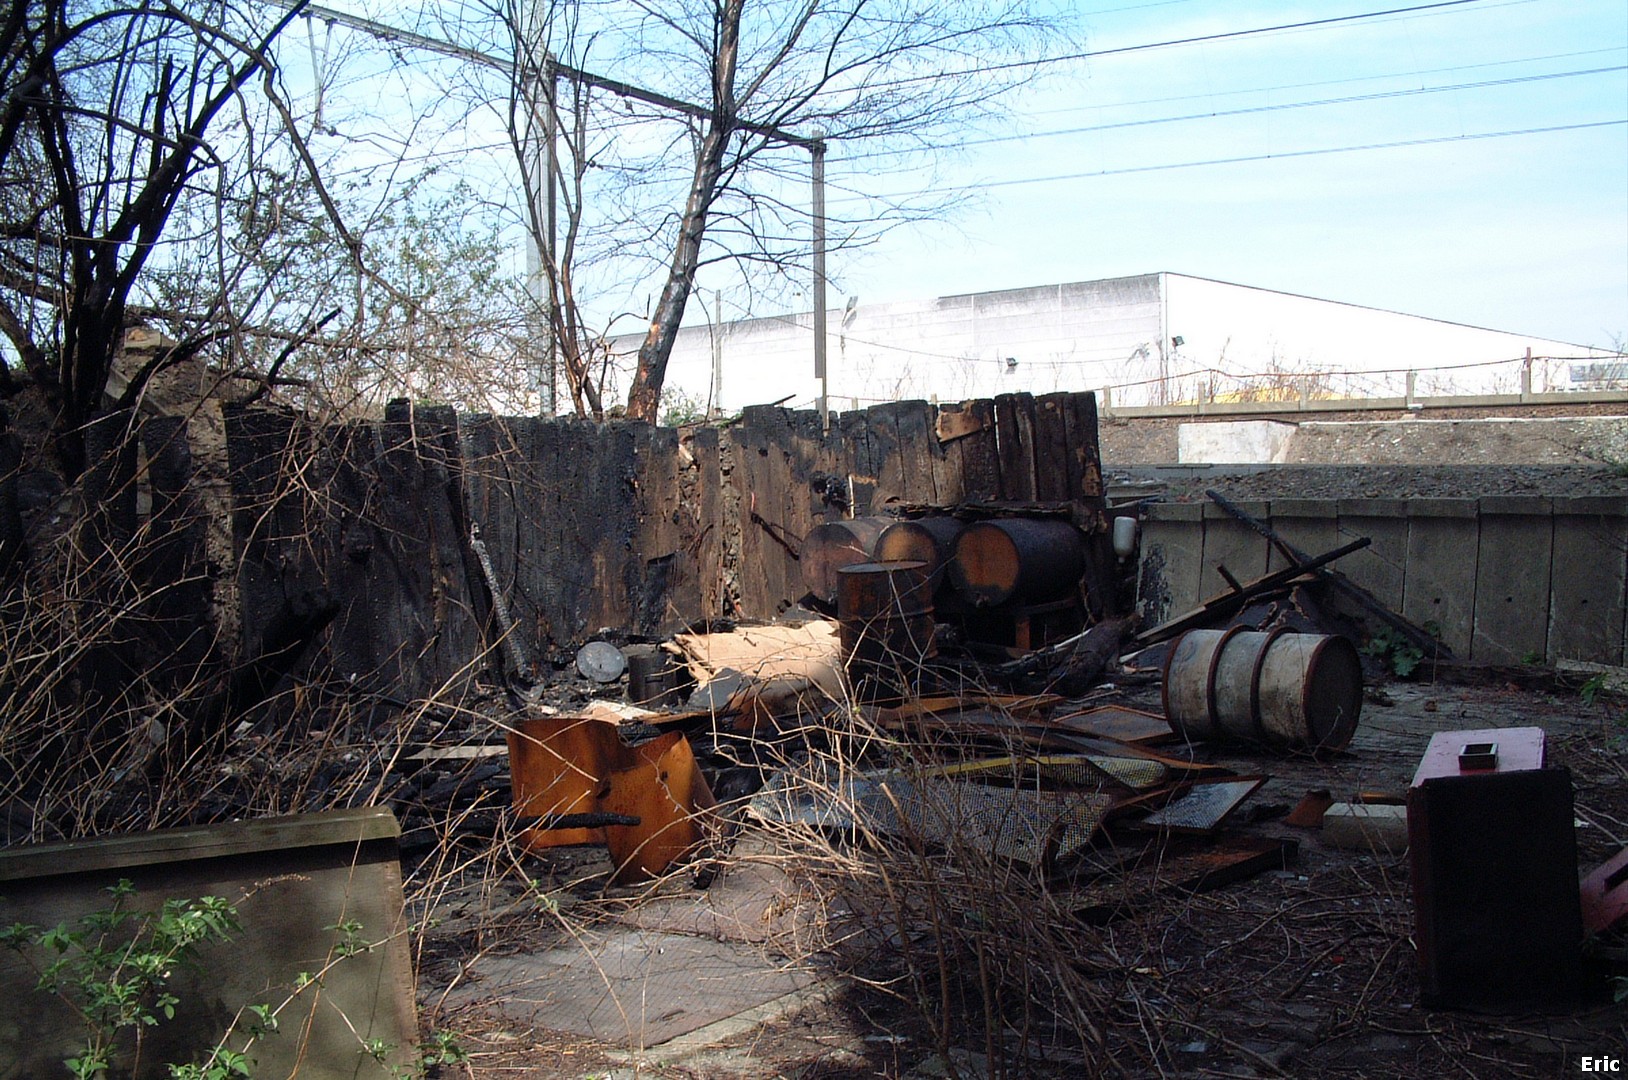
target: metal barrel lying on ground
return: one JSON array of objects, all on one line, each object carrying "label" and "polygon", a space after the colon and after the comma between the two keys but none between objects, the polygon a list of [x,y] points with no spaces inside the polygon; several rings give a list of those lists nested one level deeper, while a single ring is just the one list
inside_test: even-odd
[{"label": "metal barrel lying on ground", "polygon": [[1194,630],[1182,635],[1171,647],[1163,671],[1163,701],[1170,723],[1187,738],[1256,743],[1316,751],[1335,751],[1349,745],[1358,724],[1363,692],[1360,659],[1354,646],[1344,637],[1279,631],[1261,632],[1237,627],[1227,630]]}]

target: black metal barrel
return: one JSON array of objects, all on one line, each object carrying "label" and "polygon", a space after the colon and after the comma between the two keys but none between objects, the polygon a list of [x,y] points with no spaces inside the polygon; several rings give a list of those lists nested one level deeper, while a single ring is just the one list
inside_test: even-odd
[{"label": "black metal barrel", "polygon": [[1008,518],[971,523],[959,534],[948,569],[950,581],[965,599],[977,607],[996,606],[1010,602],[1035,603],[1060,598],[1077,587],[1085,566],[1084,539],[1073,525],[1059,520]]},{"label": "black metal barrel", "polygon": [[946,567],[953,555],[956,542],[966,523],[951,516],[932,516],[899,521],[889,525],[881,534],[873,551],[877,562],[920,561],[926,564],[929,577],[935,589],[943,577]]},{"label": "black metal barrel", "polygon": [[843,567],[871,560],[874,548],[883,531],[894,519],[878,517],[865,517],[826,522],[814,527],[805,535],[798,557],[805,587],[819,602],[826,604],[836,603],[838,590],[837,572]]}]

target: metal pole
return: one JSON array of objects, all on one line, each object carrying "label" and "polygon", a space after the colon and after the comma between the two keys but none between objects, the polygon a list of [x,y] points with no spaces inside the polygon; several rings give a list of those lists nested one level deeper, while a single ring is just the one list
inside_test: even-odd
[{"label": "metal pole", "polygon": [[557,160],[557,95],[558,77],[551,58],[545,57],[547,88],[545,103],[544,166],[546,177],[546,217],[545,236],[548,290],[544,305],[544,363],[547,376],[547,407],[549,416],[558,415],[557,387],[558,383],[558,349],[554,303],[558,266],[555,253],[557,236],[556,211],[557,199],[556,182]]},{"label": "metal pole", "polygon": [[825,142],[817,137],[811,146],[812,170],[812,181],[814,324],[814,372],[820,383],[819,408],[823,430],[829,430],[829,386],[827,357],[826,228],[824,174]]},{"label": "metal pole", "polygon": [[721,290],[714,290],[713,328],[712,333],[712,382],[708,405],[707,414],[709,420],[722,412],[722,344],[723,324],[721,314]]}]

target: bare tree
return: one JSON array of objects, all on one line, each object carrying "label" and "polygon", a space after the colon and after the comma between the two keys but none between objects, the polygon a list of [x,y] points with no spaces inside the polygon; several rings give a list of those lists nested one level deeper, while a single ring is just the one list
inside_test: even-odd
[{"label": "bare tree", "polygon": [[[1026,83],[1055,24],[1024,0],[985,0],[947,5],[918,0],[693,0],[586,5],[563,0],[545,8],[497,7],[515,63],[509,128],[532,196],[529,228],[545,258],[547,297],[565,376],[579,411],[599,412],[606,371],[581,312],[628,295],[627,282],[659,280],[659,295],[640,316],[646,327],[626,400],[628,417],[656,420],[668,358],[700,270],[729,261],[757,285],[807,273],[810,249],[809,150],[829,144],[849,159],[872,159],[857,174],[954,147],[973,122],[996,114],[1003,94]],[[897,223],[939,214],[948,201],[931,195],[890,200],[874,189],[843,192],[860,207],[832,221],[834,248],[863,244]],[[557,240],[543,207],[556,208],[564,235]],[[538,146],[553,147],[553,174]],[[552,198],[540,197],[552,179]]]},{"label": "bare tree", "polygon": [[[69,477],[87,467],[83,431],[100,412],[133,293],[180,203],[191,194],[223,183],[224,159],[210,141],[211,128],[254,78],[268,70],[267,48],[293,17],[291,13],[259,32],[218,6],[205,18],[154,0],[110,8],[69,0],[32,0],[12,7],[0,32],[0,70],[9,89],[0,108],[0,189],[4,199],[0,233],[0,326],[31,381],[44,391],[56,414],[57,456]],[[17,385],[18,376],[0,356],[0,390]],[[135,395],[154,369],[138,372],[127,392]],[[201,338],[167,354],[166,363],[203,344]]]}]

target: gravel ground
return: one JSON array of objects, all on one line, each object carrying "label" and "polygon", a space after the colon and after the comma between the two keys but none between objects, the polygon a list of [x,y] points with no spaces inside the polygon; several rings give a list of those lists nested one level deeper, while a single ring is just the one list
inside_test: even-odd
[{"label": "gravel ground", "polygon": [[1109,470],[1109,484],[1116,502],[1144,490],[1149,494],[1164,494],[1173,501],[1203,501],[1205,489],[1214,488],[1235,499],[1305,498],[1314,499],[1369,498],[1475,498],[1489,496],[1543,496],[1548,497],[1611,496],[1628,497],[1628,470],[1605,465],[1419,465],[1165,466]]}]

